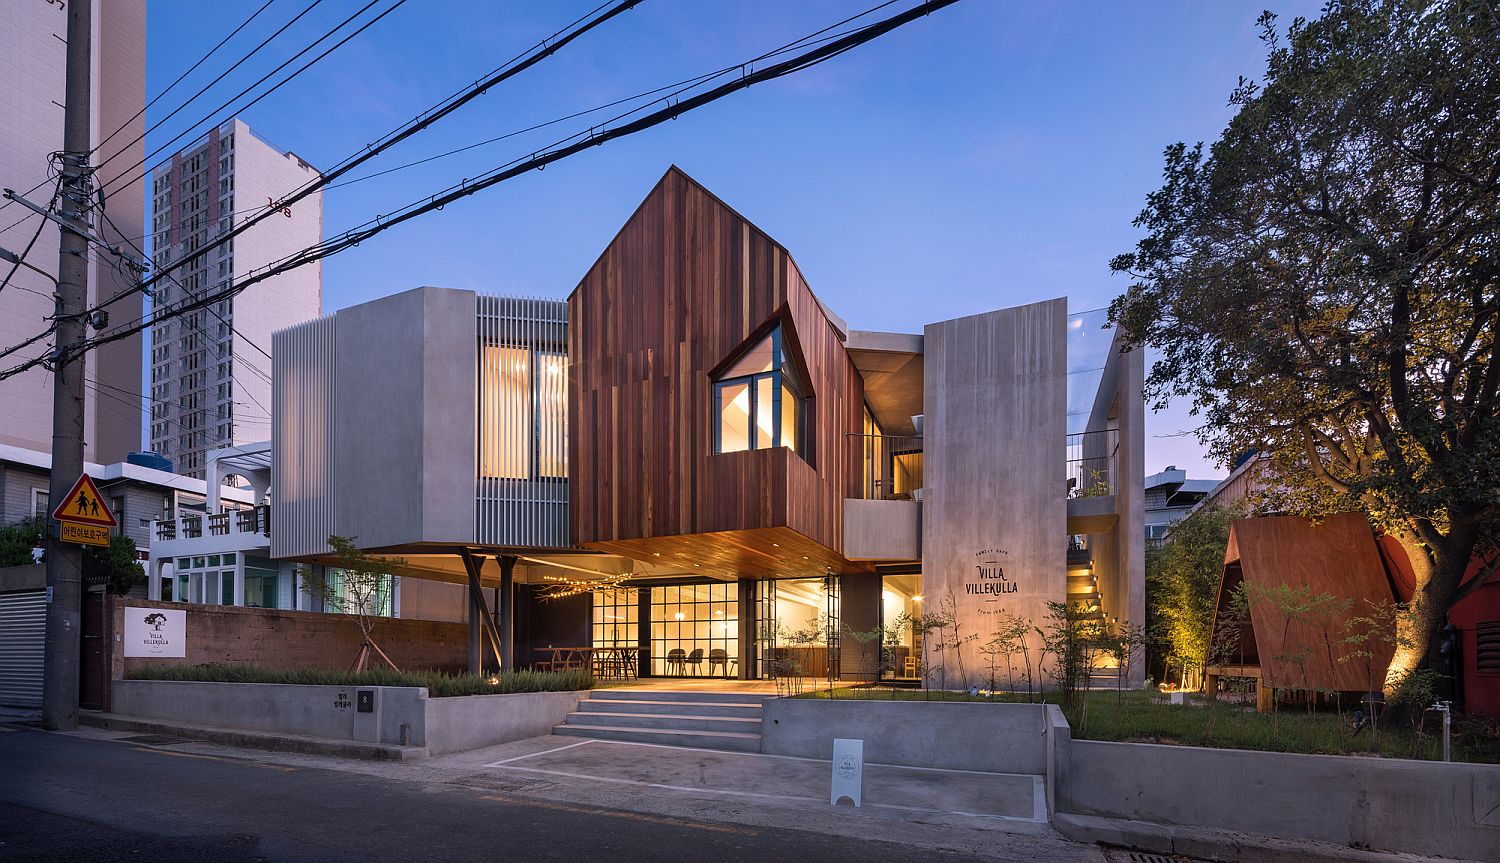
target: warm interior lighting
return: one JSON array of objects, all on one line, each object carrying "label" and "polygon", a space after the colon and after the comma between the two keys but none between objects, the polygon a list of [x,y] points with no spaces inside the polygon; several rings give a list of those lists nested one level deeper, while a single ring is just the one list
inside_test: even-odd
[{"label": "warm interior lighting", "polygon": [[684,613],[679,611],[674,614],[674,619],[678,621],[682,621],[685,617]]},{"label": "warm interior lighting", "polygon": [[912,597],[912,602],[923,602],[923,597],[920,593]]}]

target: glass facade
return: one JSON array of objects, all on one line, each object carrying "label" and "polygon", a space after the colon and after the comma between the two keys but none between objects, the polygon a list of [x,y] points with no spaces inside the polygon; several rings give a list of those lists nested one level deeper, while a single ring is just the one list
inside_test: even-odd
[{"label": "glass facade", "polygon": [[593,592],[592,635],[592,647],[636,647],[639,643],[640,590],[630,588],[613,589]]},{"label": "glass facade", "polygon": [[798,375],[782,349],[781,329],[777,326],[761,340],[747,350],[726,370],[717,377],[714,387],[715,453],[726,453],[786,446],[807,460],[806,403]]},{"label": "glass facade", "polygon": [[730,582],[658,586],[650,588],[649,614],[650,626],[650,674],[657,676],[707,676],[736,677],[739,672],[739,610],[737,584]]},{"label": "glass facade", "polygon": [[765,579],[756,583],[759,676],[765,678],[789,676],[825,678],[838,675],[840,668],[840,599],[838,577],[787,579]]},{"label": "glass facade", "polygon": [[922,613],[921,574],[906,574],[902,575],[887,575],[882,577],[882,624],[885,631],[884,642],[883,676],[890,679],[907,680],[920,680],[923,661],[922,654],[921,633],[911,623]]}]

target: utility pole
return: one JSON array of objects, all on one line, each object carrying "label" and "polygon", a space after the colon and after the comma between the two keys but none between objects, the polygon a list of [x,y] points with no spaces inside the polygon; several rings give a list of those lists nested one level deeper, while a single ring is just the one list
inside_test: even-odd
[{"label": "utility pole", "polygon": [[[76,0],[68,4],[64,129],[60,187],[60,241],[55,346],[59,353],[84,340],[88,292],[87,227],[85,217],[92,202],[92,177],[88,163],[91,139],[91,0]],[[42,721],[48,729],[69,730],[77,727],[81,637],[82,547],[59,541],[54,523],[49,517],[45,544],[47,600]],[[53,439],[48,506],[57,507],[83,472],[85,359],[81,356],[55,362],[53,388]]]}]

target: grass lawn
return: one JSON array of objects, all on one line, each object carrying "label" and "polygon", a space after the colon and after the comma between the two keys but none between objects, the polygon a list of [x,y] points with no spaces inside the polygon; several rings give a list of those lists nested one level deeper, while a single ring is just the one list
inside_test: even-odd
[{"label": "grass lawn", "polygon": [[[1419,735],[1410,725],[1384,726],[1376,733],[1367,728],[1354,736],[1350,712],[1321,708],[1309,714],[1304,706],[1284,706],[1275,713],[1258,714],[1253,709],[1223,701],[1215,703],[1190,695],[1190,704],[1172,705],[1152,692],[1136,690],[1122,692],[1096,690],[1085,694],[1078,705],[1063,709],[1076,739],[1154,743],[1319,754],[1351,754],[1441,760],[1441,716],[1428,713],[1424,730]],[[920,701],[1027,702],[1025,693],[971,697],[966,694],[890,688],[840,687],[804,691],[800,697]],[[1455,761],[1500,763],[1500,723],[1479,718],[1454,717],[1451,755]],[[1056,693],[1046,693],[1042,699],[1056,703]]]}]

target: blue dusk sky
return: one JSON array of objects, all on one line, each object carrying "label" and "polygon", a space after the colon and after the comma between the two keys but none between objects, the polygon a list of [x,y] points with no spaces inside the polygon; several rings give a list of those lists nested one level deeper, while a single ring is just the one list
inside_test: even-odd
[{"label": "blue dusk sky", "polygon": [[[1264,58],[1254,21],[1268,2],[1036,2],[965,0],[818,67],[743,91],[650,131],[589,150],[402,226],[323,262],[324,312],[423,284],[563,299],[668,166],[674,162],[790,249],[817,295],[857,329],[919,332],[925,323],[1061,295],[1075,312],[1103,307],[1127,285],[1106,264],[1140,235],[1130,222],[1159,181],[1162,149],[1172,141],[1214,140],[1231,115],[1225,99],[1240,75],[1259,77]],[[319,167],[330,166],[593,9],[599,0],[444,2],[412,0],[241,116],[257,133]],[[362,175],[495,137],[743,61],[867,9],[876,0],[648,0],[358,171]],[[324,232],[327,237],[613,116],[603,112],[324,193]],[[150,0],[147,95],[153,97],[263,3]],[[155,148],[364,5],[336,0],[320,4],[217,87],[147,137]],[[276,0],[216,56],[147,113],[153,123],[306,6],[305,0]],[[1174,404],[1148,424],[1147,472],[1175,463],[1195,476],[1221,476],[1187,432],[1196,425],[1185,404]],[[1318,14],[1316,2],[1271,2],[1283,20]],[[913,5],[900,0],[876,17]]]}]

